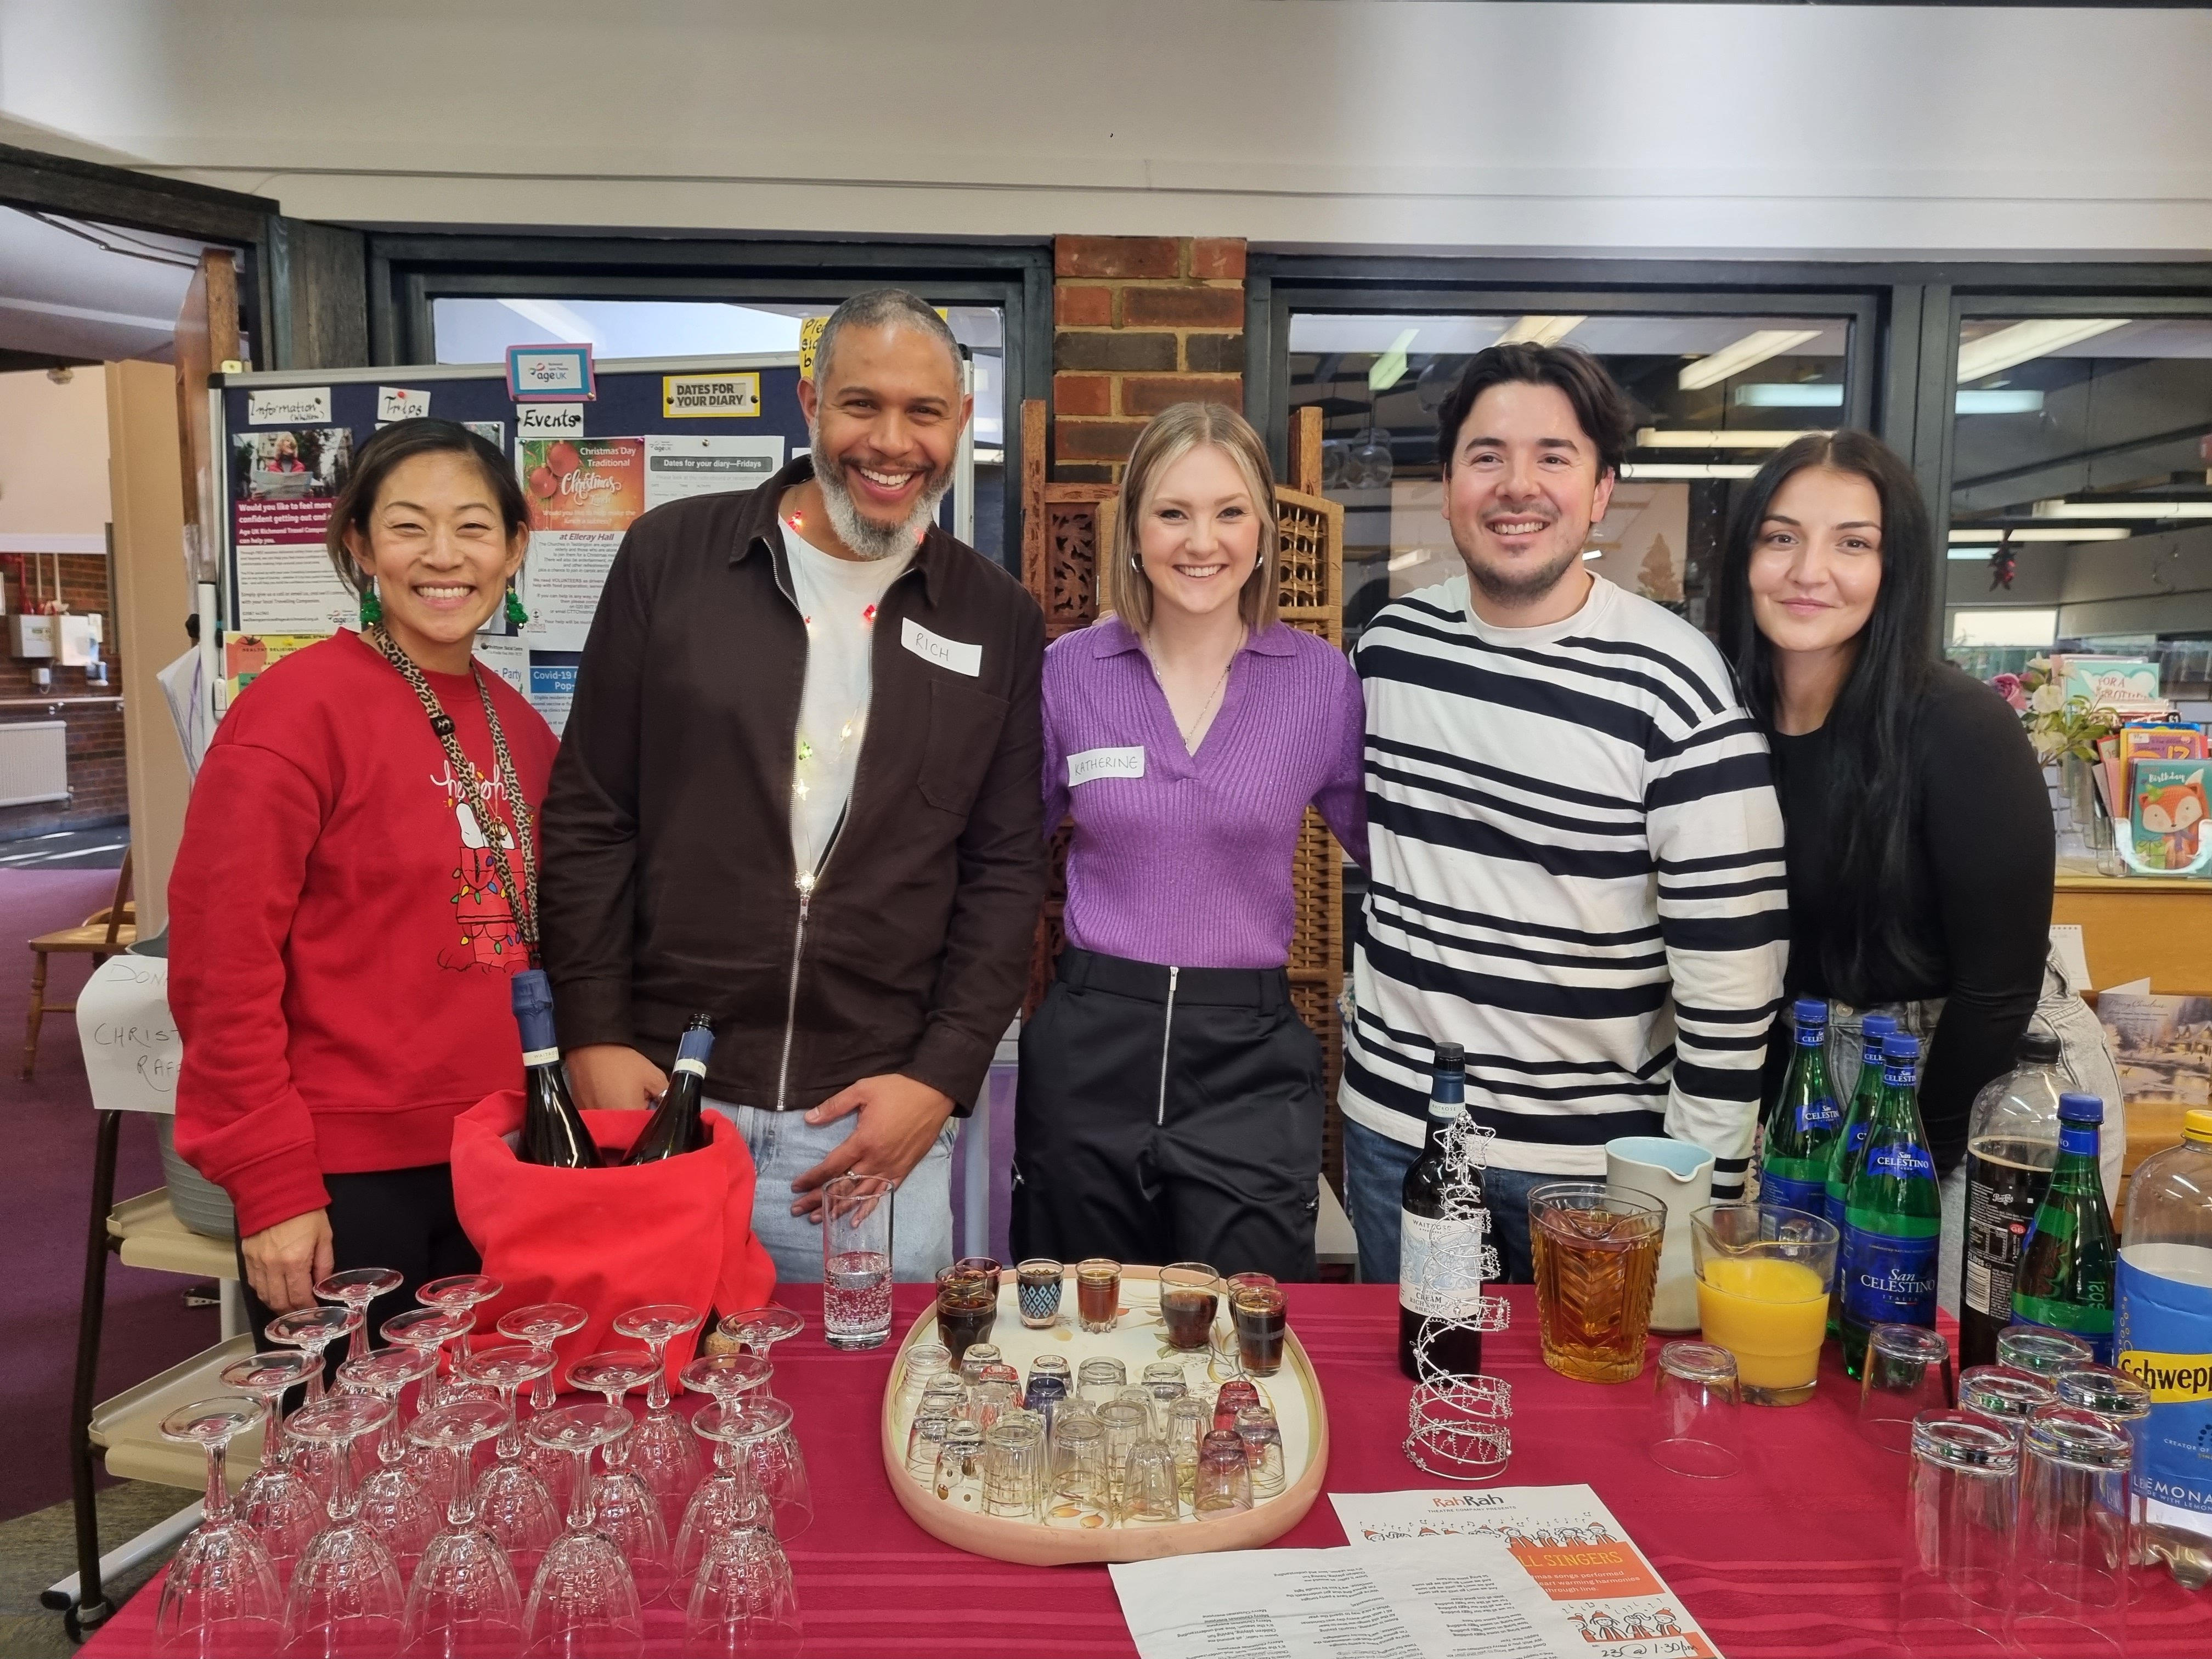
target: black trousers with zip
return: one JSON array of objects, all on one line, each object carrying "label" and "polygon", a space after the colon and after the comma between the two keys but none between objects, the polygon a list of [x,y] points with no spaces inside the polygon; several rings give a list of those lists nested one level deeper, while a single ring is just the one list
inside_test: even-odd
[{"label": "black trousers with zip", "polygon": [[1322,1046],[1290,1005],[1285,970],[1174,969],[1070,948],[1061,953],[1058,979],[1022,1033],[1011,1242],[1018,1257],[1049,1255],[1070,1263],[1096,1255],[1139,1265],[1203,1261],[1224,1273],[1261,1271],[1289,1283],[1313,1279],[1324,1101]]}]

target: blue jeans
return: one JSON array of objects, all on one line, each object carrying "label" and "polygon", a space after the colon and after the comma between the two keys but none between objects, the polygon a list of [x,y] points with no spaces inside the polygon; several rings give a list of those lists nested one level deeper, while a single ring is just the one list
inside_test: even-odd
[{"label": "blue jeans", "polygon": [[[1358,1242],[1360,1280],[1369,1283],[1395,1283],[1399,1277],[1401,1200],[1405,1175],[1419,1157],[1420,1147],[1400,1142],[1347,1118],[1342,1127],[1346,1206]],[[1533,1188],[1565,1177],[1493,1168],[1485,1172],[1485,1193],[1492,1215],[1492,1239],[1498,1250],[1504,1283],[1529,1283],[1534,1279],[1526,1199]]]},{"label": "blue jeans", "polygon": [[[818,1222],[791,1214],[793,1181],[822,1161],[853,1132],[856,1121],[850,1115],[826,1125],[810,1125],[801,1112],[779,1113],[708,1099],[702,1103],[732,1121],[745,1140],[757,1170],[752,1230],[775,1261],[778,1279],[784,1283],[820,1283],[823,1274],[822,1236]],[[953,1261],[950,1187],[952,1142],[958,1132],[959,1121],[950,1117],[936,1141],[896,1188],[893,1201],[893,1274],[896,1280],[931,1282],[937,1270]]]}]

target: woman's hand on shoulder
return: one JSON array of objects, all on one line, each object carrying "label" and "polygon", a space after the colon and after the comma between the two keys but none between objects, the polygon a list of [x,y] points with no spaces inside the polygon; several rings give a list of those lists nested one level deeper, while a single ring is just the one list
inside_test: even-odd
[{"label": "woman's hand on shoulder", "polygon": [[585,1110],[642,1110],[652,1107],[668,1087],[668,1077],[642,1054],[624,1045],[602,1042],[567,1051],[562,1059],[576,1104]]},{"label": "woman's hand on shoulder", "polygon": [[319,1209],[289,1218],[245,1237],[240,1245],[249,1285],[265,1306],[279,1313],[314,1305],[313,1285],[332,1272],[331,1232],[326,1210]]}]

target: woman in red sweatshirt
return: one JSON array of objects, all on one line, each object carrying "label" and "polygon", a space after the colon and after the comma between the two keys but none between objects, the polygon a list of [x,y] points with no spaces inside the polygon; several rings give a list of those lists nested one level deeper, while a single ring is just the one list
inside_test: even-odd
[{"label": "woman in red sweatshirt", "polygon": [[172,1006],[185,1044],[175,1126],[182,1154],[234,1199],[249,1288],[272,1311],[311,1305],[313,1283],[335,1269],[382,1265],[405,1275],[392,1310],[423,1280],[478,1266],[454,1212],[448,1161],[453,1118],[491,1091],[520,1085],[522,1067],[508,977],[528,964],[536,933],[536,818],[557,739],[525,699],[471,658],[476,631],[507,604],[527,540],[528,508],[512,469],[484,439],[451,422],[416,419],[383,428],[362,449],[329,523],[332,563],[362,598],[362,626],[285,657],[243,691],[224,716],[198,777],[170,885]]}]

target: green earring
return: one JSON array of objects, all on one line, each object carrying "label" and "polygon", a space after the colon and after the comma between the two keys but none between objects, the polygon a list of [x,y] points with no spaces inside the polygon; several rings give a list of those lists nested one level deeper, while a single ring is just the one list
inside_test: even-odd
[{"label": "green earring", "polygon": [[507,622],[519,629],[528,622],[529,617],[510,580],[507,587],[504,614]]},{"label": "green earring", "polygon": [[359,618],[362,628],[380,625],[383,619],[383,610],[377,590],[373,586],[362,593],[359,606]]}]

